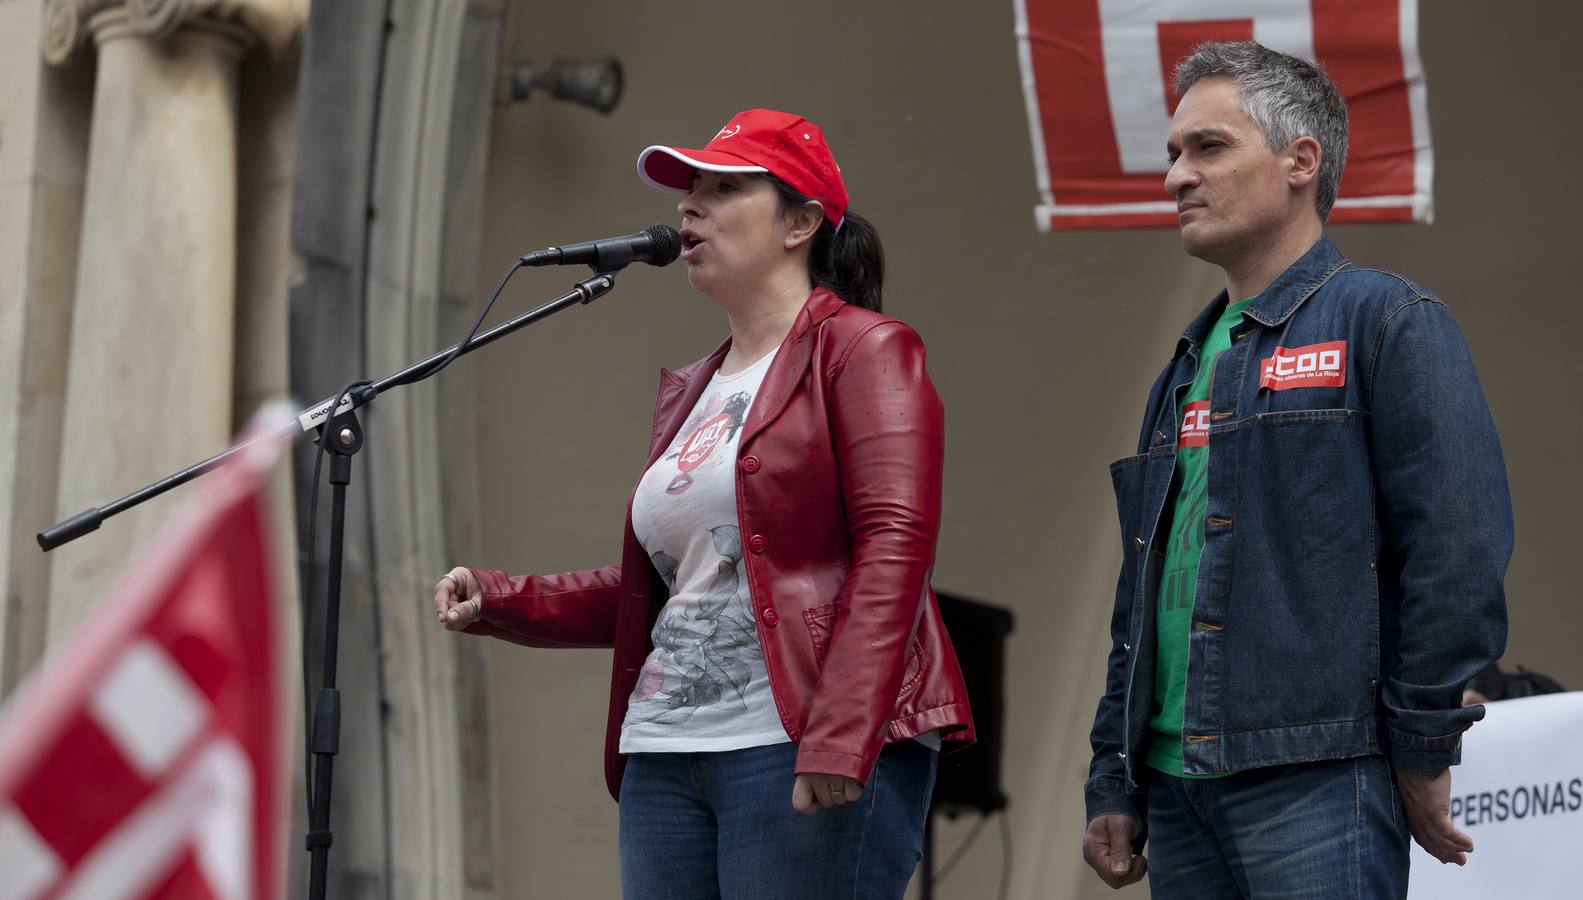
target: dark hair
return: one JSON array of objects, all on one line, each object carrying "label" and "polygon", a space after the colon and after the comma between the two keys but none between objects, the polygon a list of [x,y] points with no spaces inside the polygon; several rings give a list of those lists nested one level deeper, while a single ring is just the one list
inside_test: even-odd
[{"label": "dark hair", "polygon": [[[884,276],[884,252],[879,236],[868,220],[848,210],[845,214],[841,228],[837,231],[826,218],[822,221],[813,237],[808,262],[809,275],[812,282],[833,292],[853,305],[878,312],[882,307],[882,284]],[[766,176],[779,195],[781,215],[786,216],[802,209],[811,199],[774,176]]]}]

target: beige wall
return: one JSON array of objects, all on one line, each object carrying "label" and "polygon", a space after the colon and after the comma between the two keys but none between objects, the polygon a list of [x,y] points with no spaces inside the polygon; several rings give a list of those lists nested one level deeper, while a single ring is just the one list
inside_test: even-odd
[{"label": "beige wall", "polygon": [[[1019,623],[1010,648],[1007,767],[1015,857],[1012,896],[1108,896],[1077,862],[1087,730],[1100,685],[1118,544],[1105,464],[1131,451],[1144,394],[1185,323],[1218,287],[1213,271],[1183,256],[1172,231],[1040,235],[1033,228],[1034,179],[1009,4],[805,2],[778,15],[748,15],[740,3],[630,4],[517,2],[506,47],[519,58],[613,54],[627,66],[623,105],[609,118],[538,96],[495,117],[479,294],[511,257],[543,245],[618,233],[676,219],[673,200],[644,186],[632,172],[636,151],[653,141],[698,146],[736,109],[762,105],[801,111],[824,127],[843,166],[856,209],[875,221],[890,251],[887,308],[923,333],[948,414],[946,511],[935,584],[1014,609]],[[1422,3],[1422,39],[1437,156],[1437,224],[1337,227],[1331,234],[1355,261],[1398,269],[1442,292],[1466,330],[1505,443],[1520,534],[1509,580],[1513,635],[1508,658],[1583,688],[1571,554],[1583,484],[1576,461],[1583,429],[1571,398],[1583,312],[1573,270],[1581,189],[1573,157],[1579,135],[1570,44],[1583,15],[1560,0],[1493,28],[1482,5]],[[477,354],[479,435],[483,563],[527,572],[603,565],[616,559],[625,497],[643,458],[658,367],[690,363],[724,335],[724,318],[688,287],[682,270],[637,267],[623,274],[618,292]],[[501,643],[490,648],[505,896],[610,896],[615,890],[615,806],[604,793],[599,760],[610,655],[598,652],[534,652]],[[997,883],[1002,855],[992,826],[936,895],[983,896]],[[524,272],[501,301],[499,318],[565,289],[575,271]],[[959,843],[969,822],[941,827],[941,858]]]}]

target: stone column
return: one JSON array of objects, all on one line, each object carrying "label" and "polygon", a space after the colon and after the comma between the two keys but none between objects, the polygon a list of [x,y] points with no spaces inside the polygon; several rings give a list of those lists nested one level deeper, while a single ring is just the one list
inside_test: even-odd
[{"label": "stone column", "polygon": [[0,149],[0,367],[0,701],[4,699],[45,651],[49,561],[35,543],[34,533],[54,519],[63,399],[92,93],[90,67],[48,67],[36,52],[45,23],[43,5],[27,2],[0,4]]},{"label": "stone column", "polygon": [[[50,0],[44,54],[52,63],[66,60],[90,40],[98,55],[65,407],[57,508],[61,518],[103,504],[224,447],[231,435],[236,254],[238,62],[262,38],[279,42],[286,3],[202,0]],[[52,552],[48,640],[54,645],[77,623],[124,562],[181,498],[180,490],[108,521],[100,531]]]}]

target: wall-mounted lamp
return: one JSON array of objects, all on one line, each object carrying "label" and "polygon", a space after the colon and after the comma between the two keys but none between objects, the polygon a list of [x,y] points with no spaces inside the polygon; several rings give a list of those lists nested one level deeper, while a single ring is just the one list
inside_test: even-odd
[{"label": "wall-mounted lamp", "polygon": [[618,104],[623,90],[623,74],[620,62],[613,58],[598,59],[554,60],[545,68],[522,62],[505,65],[501,73],[499,97],[502,102],[516,102],[528,100],[535,89],[549,91],[555,98],[574,102],[607,114]]}]

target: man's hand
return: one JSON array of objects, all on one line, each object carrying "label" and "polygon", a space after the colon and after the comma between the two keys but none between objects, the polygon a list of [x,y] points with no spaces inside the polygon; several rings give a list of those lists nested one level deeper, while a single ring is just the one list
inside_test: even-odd
[{"label": "man's hand", "polygon": [[1395,772],[1411,836],[1424,850],[1443,863],[1466,864],[1466,854],[1473,851],[1474,843],[1469,836],[1455,827],[1448,814],[1451,784],[1450,768],[1431,778],[1426,778],[1399,771]]},{"label": "man's hand", "polygon": [[1145,856],[1132,854],[1130,845],[1137,826],[1133,817],[1123,814],[1106,814],[1097,816],[1089,822],[1082,844],[1084,859],[1107,885],[1116,890],[1142,879],[1148,870]]}]

